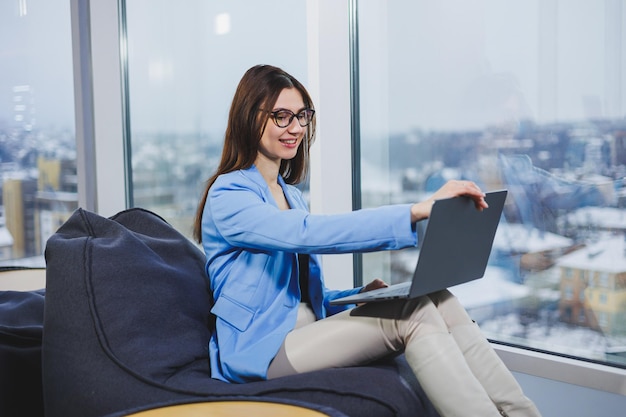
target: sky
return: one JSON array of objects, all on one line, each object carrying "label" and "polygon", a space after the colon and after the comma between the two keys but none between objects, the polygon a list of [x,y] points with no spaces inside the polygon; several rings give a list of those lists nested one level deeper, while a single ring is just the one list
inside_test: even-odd
[{"label": "sky", "polygon": [[[364,129],[383,111],[393,132],[403,132],[412,129],[464,129],[500,118],[503,112],[518,117],[530,117],[538,121],[577,120],[591,116],[623,117],[626,110],[626,81],[622,76],[626,50],[623,31],[626,9],[624,3],[575,0],[549,2],[485,0],[397,1],[370,0],[359,2],[360,24],[361,93]],[[131,116],[133,130],[150,132],[210,130],[214,126],[223,126],[236,83],[247,68],[260,62],[280,65],[307,84],[306,2],[275,1],[127,0]],[[13,86],[28,84],[33,88],[39,125],[73,125],[73,87],[69,0],[12,0],[0,2],[0,123],[12,117]],[[501,97],[513,91],[519,102],[501,105]],[[613,4],[621,5],[621,9],[605,10]]]},{"label": "sky", "polygon": [[[52,0],[2,0],[0,4],[0,126],[13,118],[14,93],[12,89],[16,86],[29,85],[33,92],[38,123],[42,126],[74,127],[74,96],[71,40],[70,1]],[[20,4],[23,8],[20,16]]]}]

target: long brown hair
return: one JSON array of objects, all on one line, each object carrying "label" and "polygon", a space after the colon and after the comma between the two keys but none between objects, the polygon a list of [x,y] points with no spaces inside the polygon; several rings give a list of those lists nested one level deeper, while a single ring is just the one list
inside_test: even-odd
[{"label": "long brown hair", "polygon": [[[193,233],[194,238],[200,243],[202,242],[202,217],[209,190],[219,175],[241,169],[247,169],[251,167],[256,159],[260,140],[270,115],[267,111],[259,111],[263,109],[272,109],[283,89],[294,88],[298,90],[302,96],[305,107],[314,109],[313,103],[305,87],[295,78],[281,69],[270,65],[258,65],[249,69],[243,76],[238,85],[230,108],[221,159],[220,163],[215,173],[207,180],[204,192],[198,206],[195,218]],[[315,119],[308,125],[302,143],[293,159],[281,161],[280,174],[288,184],[296,184],[306,179],[309,166],[309,151],[315,137],[315,127],[316,123]]]}]

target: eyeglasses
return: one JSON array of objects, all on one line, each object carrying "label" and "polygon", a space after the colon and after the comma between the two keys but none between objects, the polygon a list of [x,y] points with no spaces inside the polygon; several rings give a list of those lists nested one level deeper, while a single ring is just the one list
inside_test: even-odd
[{"label": "eyeglasses", "polygon": [[296,114],[289,110],[285,109],[280,109],[272,112],[269,112],[273,119],[276,125],[281,128],[285,128],[289,126],[292,122],[294,118],[297,118],[298,122],[301,127],[305,127],[310,124],[315,114],[315,110],[311,109],[305,109]]}]

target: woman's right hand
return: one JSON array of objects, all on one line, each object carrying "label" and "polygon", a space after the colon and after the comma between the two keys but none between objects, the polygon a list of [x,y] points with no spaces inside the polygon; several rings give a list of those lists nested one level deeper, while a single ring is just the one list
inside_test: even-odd
[{"label": "woman's right hand", "polygon": [[377,289],[389,287],[387,283],[380,279],[377,278],[362,288],[360,292],[364,292],[371,291]]},{"label": "woman's right hand", "polygon": [[432,206],[436,200],[461,196],[466,196],[474,200],[477,209],[481,211],[488,206],[484,198],[486,196],[482,191],[474,182],[470,181],[450,180],[435,192],[431,197],[424,201],[414,204],[411,208],[411,219],[412,223],[428,218],[431,212]]}]

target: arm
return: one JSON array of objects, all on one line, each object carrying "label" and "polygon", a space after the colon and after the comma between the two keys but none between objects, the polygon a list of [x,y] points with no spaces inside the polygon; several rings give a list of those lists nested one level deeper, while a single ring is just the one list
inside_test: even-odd
[{"label": "arm", "polygon": [[337,215],[311,215],[305,208],[296,208],[289,210],[280,210],[274,205],[269,203],[262,190],[252,184],[248,185],[231,181],[222,181],[218,179],[210,191],[207,203],[211,218],[220,234],[231,246],[260,250],[276,250],[306,253],[347,253],[352,252],[397,249],[416,245],[417,236],[410,222],[410,205],[386,206],[374,209],[365,209]]}]

